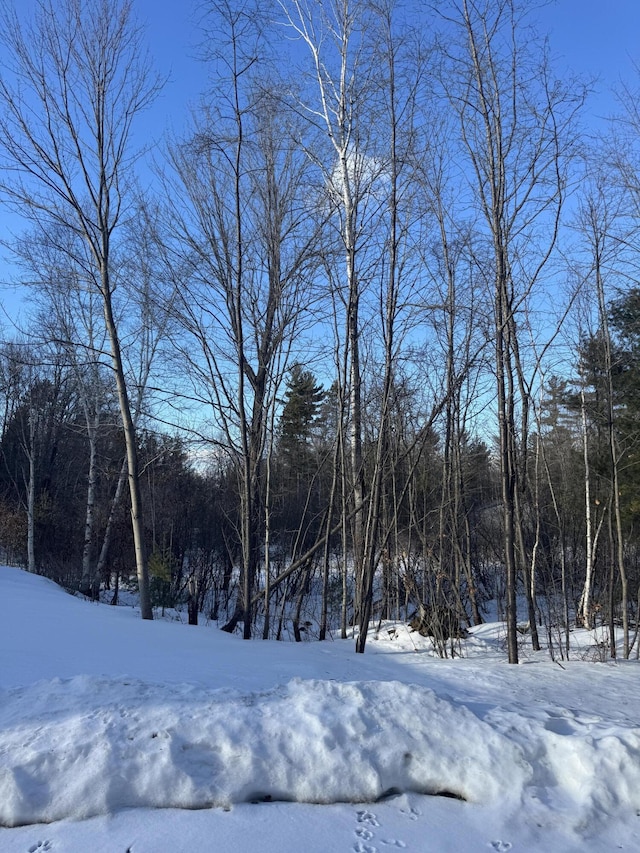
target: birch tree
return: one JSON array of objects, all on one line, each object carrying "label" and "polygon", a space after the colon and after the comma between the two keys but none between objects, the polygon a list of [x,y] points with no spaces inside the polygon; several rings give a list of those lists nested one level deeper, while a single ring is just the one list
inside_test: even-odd
[{"label": "birch tree", "polygon": [[[303,2],[284,0],[280,2],[286,26],[304,49],[307,87],[300,96],[299,108],[328,143],[325,151],[315,151],[312,155],[323,171],[339,260],[328,273],[334,304],[344,312],[344,337],[338,358],[344,421],[340,425],[344,454],[343,518],[349,513],[351,521],[351,545],[355,582],[354,616],[360,628],[355,650],[363,653],[371,610],[374,576],[378,561],[382,463],[385,452],[391,390],[391,360],[398,349],[394,336],[397,319],[400,259],[399,250],[404,232],[398,218],[399,150],[412,139],[407,118],[407,138],[399,139],[400,113],[414,95],[415,84],[400,94],[392,3],[370,4],[356,0]],[[363,455],[364,375],[362,360],[365,300],[374,293],[379,297],[381,334],[385,377],[372,483],[367,485]]]},{"label": "birch tree", "polygon": [[[374,197],[365,201],[375,215],[367,220],[374,230],[368,237],[380,253],[368,252],[375,262],[362,277],[371,290],[375,280],[380,345],[375,347],[375,360],[382,368],[378,410],[375,414],[373,450],[369,464],[369,485],[364,523],[361,572],[356,576],[359,626],[356,652],[364,652],[373,603],[375,574],[384,553],[388,553],[394,522],[382,509],[388,504],[393,457],[393,422],[398,406],[398,394],[401,381],[398,365],[408,332],[417,319],[413,307],[420,276],[416,246],[418,229],[414,225],[418,210],[416,184],[418,94],[425,71],[426,63],[422,45],[415,32],[400,32],[396,20],[396,4],[391,0],[372,5],[371,28],[375,27],[374,53],[379,104],[373,98],[369,108],[376,117],[377,131],[375,154],[381,172],[369,184],[361,187],[361,191]],[[380,205],[379,216],[375,208],[375,201]],[[439,403],[431,414],[434,419]],[[383,527],[383,516],[388,523]]]},{"label": "birch tree", "polygon": [[366,138],[360,124],[362,101],[361,93],[368,73],[361,38],[366,29],[366,5],[352,0],[307,3],[292,0],[280,3],[287,25],[304,47],[310,64],[311,100],[303,108],[312,123],[329,137],[332,162],[324,164],[331,205],[335,206],[343,251],[345,284],[346,344],[348,348],[350,489],[355,510],[353,518],[353,553],[356,577],[362,577],[363,563],[365,482],[362,458],[362,382],[360,352],[360,310],[362,283],[356,258],[362,241],[362,208],[368,180]]},{"label": "birch tree", "polygon": [[[630,643],[628,575],[625,556],[621,500],[621,471],[628,449],[621,440],[618,421],[614,375],[619,368],[615,363],[615,349],[611,334],[606,292],[608,278],[624,277],[623,251],[628,241],[619,227],[621,219],[621,197],[610,187],[610,176],[598,170],[579,205],[578,224],[588,254],[589,262],[584,282],[595,295],[595,313],[597,317],[597,334],[590,339],[592,354],[597,354],[601,363],[594,366],[601,384],[602,402],[600,416],[606,437],[607,457],[607,472],[610,482],[610,514],[609,525],[612,550],[612,575],[614,568],[620,584],[620,604],[623,634],[623,657],[628,659],[630,652]],[[588,572],[582,601],[582,615],[588,615],[592,571]],[[613,613],[610,613],[611,656],[616,657],[616,643]],[[585,456],[585,488],[588,489],[588,457]],[[588,549],[588,556],[592,561],[592,555]],[[587,526],[591,520],[587,515]]]}]

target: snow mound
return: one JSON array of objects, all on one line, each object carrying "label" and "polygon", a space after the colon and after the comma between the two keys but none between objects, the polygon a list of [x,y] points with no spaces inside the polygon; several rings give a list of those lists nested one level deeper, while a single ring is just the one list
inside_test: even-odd
[{"label": "snow mound", "polygon": [[524,756],[532,771],[531,780],[524,793],[530,812],[540,826],[569,824],[576,830],[594,821],[600,822],[605,818],[635,814],[640,817],[640,728],[603,720],[576,710],[556,708],[549,710],[519,710],[494,708],[484,719],[509,739],[521,745]]},{"label": "snow mound", "polygon": [[489,802],[519,793],[531,774],[520,748],[465,708],[438,697],[427,688],[393,682],[290,681],[286,686],[259,693],[243,693],[226,689],[209,691],[191,686],[154,685],[136,680],[81,676],[3,691],[0,715],[0,825],[9,826],[83,818],[134,807],[195,809],[258,800],[279,800],[311,803],[372,802],[389,793],[414,792],[451,795],[474,802]]}]

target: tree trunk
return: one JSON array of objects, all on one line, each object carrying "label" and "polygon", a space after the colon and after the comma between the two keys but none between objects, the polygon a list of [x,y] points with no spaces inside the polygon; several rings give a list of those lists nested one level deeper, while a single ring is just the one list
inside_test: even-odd
[{"label": "tree trunk", "polygon": [[585,580],[578,608],[578,618],[583,627],[589,630],[593,628],[591,597],[592,580],[596,540],[592,531],[591,494],[591,486],[586,413],[584,388],[581,392],[581,415],[584,470],[585,512]]},{"label": "tree trunk", "polygon": [[96,445],[97,437],[95,428],[97,424],[90,424],[87,418],[89,446],[89,461],[87,481],[87,494],[85,516],[83,553],[82,560],[82,576],[79,591],[86,595],[91,594],[92,578],[92,559],[94,527],[94,514],[96,498]]},{"label": "tree trunk", "polygon": [[142,511],[142,503],[139,476],[137,441],[131,412],[118,335],[112,309],[108,267],[108,250],[102,272],[102,290],[105,324],[110,343],[112,360],[116,381],[118,399],[126,447],[127,470],[131,505],[131,517],[141,614],[143,619],[152,621],[153,617],[150,595],[149,580]]},{"label": "tree trunk", "polygon": [[36,485],[36,425],[35,420],[37,416],[33,407],[30,407],[28,429],[29,427],[28,468],[29,471],[27,483],[27,568],[29,572],[36,573],[35,543],[35,507]]}]

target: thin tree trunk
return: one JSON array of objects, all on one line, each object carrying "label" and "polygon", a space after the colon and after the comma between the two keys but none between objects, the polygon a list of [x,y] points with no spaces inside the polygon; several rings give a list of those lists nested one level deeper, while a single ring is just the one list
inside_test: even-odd
[{"label": "thin tree trunk", "polygon": [[628,580],[625,563],[620,498],[619,471],[619,452],[616,439],[612,352],[611,347],[611,339],[604,296],[604,286],[601,267],[600,244],[596,239],[595,273],[600,321],[603,337],[605,358],[607,409],[607,431],[612,487],[612,506],[615,523],[615,535],[612,539],[612,562],[616,567],[620,578],[623,639],[623,658],[628,659],[630,654],[629,635],[628,590]]},{"label": "thin tree trunk", "polygon": [[[272,444],[270,443],[265,462],[265,485],[264,508],[264,522],[265,526],[264,539],[264,580],[265,584],[264,593],[264,611],[263,640],[269,639],[270,623],[270,598],[271,590],[270,586],[271,564],[271,480]],[[273,411],[272,409],[271,427],[271,431],[273,435]]]},{"label": "thin tree trunk", "polygon": [[518,664],[517,621],[517,579],[515,549],[515,461],[512,451],[512,443],[515,426],[513,416],[514,396],[510,363],[506,349],[505,332],[509,308],[507,295],[506,272],[502,251],[498,250],[497,255],[498,262],[495,301],[496,343],[496,359],[498,390],[499,448],[500,461],[505,571],[506,583],[506,614],[508,659],[511,664]]},{"label": "thin tree trunk", "polygon": [[610,648],[610,658],[617,659],[616,629],[615,620],[615,599],[614,595],[615,587],[615,543],[613,530],[612,513],[608,513],[608,524],[610,559],[609,584],[608,596],[609,600],[608,624]]},{"label": "thin tree trunk", "polygon": [[94,524],[94,515],[96,496],[96,483],[97,479],[96,466],[96,433],[97,423],[91,424],[87,423],[89,439],[89,463],[87,481],[87,488],[82,565],[82,574],[80,591],[87,596],[91,591],[92,581],[92,559]]},{"label": "thin tree trunk", "polygon": [[334,448],[333,461],[332,478],[327,511],[326,526],[326,536],[323,557],[321,619],[320,617],[319,640],[322,641],[326,639],[328,624],[328,609],[330,566],[330,532],[332,525],[336,497],[338,477],[339,453],[339,442],[336,435]]},{"label": "thin tree trunk", "polygon": [[28,468],[29,472],[27,484],[27,568],[29,572],[36,573],[35,540],[35,505],[36,483],[36,436],[35,413],[33,407],[30,407],[29,414],[29,437],[28,460]]},{"label": "thin tree trunk", "polygon": [[149,580],[142,510],[142,502],[139,475],[137,440],[130,406],[118,336],[112,308],[108,269],[106,261],[102,271],[102,289],[105,324],[110,343],[112,360],[116,381],[118,399],[126,447],[127,472],[131,505],[131,517],[141,613],[143,620],[153,620],[153,614],[150,597]]},{"label": "thin tree trunk", "polygon": [[591,490],[590,468],[588,450],[588,441],[585,398],[584,389],[581,389],[581,417],[584,472],[585,510],[585,525],[586,529],[585,550],[585,580],[578,608],[579,620],[585,629],[591,629],[593,625],[592,618],[591,593],[595,547],[595,541],[592,533]]},{"label": "thin tree trunk", "polygon": [[101,582],[105,575],[108,556],[116,513],[122,497],[127,479],[127,457],[125,456],[122,462],[116,488],[111,502],[109,514],[106,525],[99,557],[96,565],[93,582],[93,595],[97,599]]}]

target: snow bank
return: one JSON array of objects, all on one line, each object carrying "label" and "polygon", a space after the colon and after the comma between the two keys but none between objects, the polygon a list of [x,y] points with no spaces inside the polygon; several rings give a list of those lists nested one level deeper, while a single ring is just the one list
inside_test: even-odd
[{"label": "snow bank", "polygon": [[93,816],[131,807],[203,808],[257,800],[280,800],[312,803],[371,802],[390,792],[444,793],[475,802],[488,802],[521,790],[529,774],[519,748],[464,708],[439,698],[428,689],[395,682],[351,683],[294,680],[282,688],[248,695],[229,690],[205,691],[187,686],[180,687],[81,676],[3,692],[0,716],[0,823],[7,826]]},{"label": "snow bank", "polygon": [[150,684],[139,680],[78,676],[0,692],[0,825],[9,826],[89,817],[135,807],[196,809],[257,801],[290,801],[311,803],[372,802],[390,793],[413,792],[451,795],[470,802],[499,805],[508,811],[524,803],[541,826],[566,821],[577,827],[595,817],[640,810],[640,729],[619,727],[569,711],[534,711],[532,717],[497,707],[471,710],[424,687],[395,682],[346,682],[295,679],[279,689],[247,693],[227,689],[209,690],[187,685]]},{"label": "snow bank", "polygon": [[579,711],[558,708],[544,711],[529,710],[529,714],[512,710],[495,709],[487,715],[486,721],[520,745],[532,772],[531,780],[523,794],[537,823],[542,826],[568,824],[575,830],[604,819],[635,814],[640,818],[640,728],[604,720]]},{"label": "snow bank", "polygon": [[[530,665],[509,667],[499,646],[502,625],[482,625],[466,649],[477,658],[434,661],[419,638],[404,632],[371,643],[365,656],[354,654],[352,643],[246,643],[212,628],[140,620],[127,608],[112,608],[80,601],[41,578],[0,566],[0,595],[5,609],[0,625],[0,848],[21,853],[61,840],[60,849],[110,851],[133,846],[148,851],[205,848],[210,841],[186,842],[186,826],[205,827],[203,838],[218,837],[218,848],[266,851],[299,850],[290,826],[296,826],[309,851],[365,848],[375,833],[384,844],[424,849],[426,833],[432,850],[454,853],[466,848],[523,849],[533,853],[640,849],[640,665],[635,661],[596,665],[572,660],[559,667],[540,653],[522,656]],[[393,792],[407,793],[373,809],[283,805],[192,813],[185,810],[270,800],[322,803],[370,802]],[[38,828],[8,826],[95,817],[80,824],[64,821],[47,829],[48,841]],[[454,795],[475,805],[443,798],[421,803],[417,792]],[[145,826],[131,836],[128,829],[114,842],[115,827]],[[283,846],[278,819],[287,825],[291,844]],[[406,822],[422,827],[411,844]],[[273,828],[269,844],[264,836],[264,820]],[[360,815],[369,815],[377,822],[361,826]]]}]

